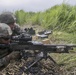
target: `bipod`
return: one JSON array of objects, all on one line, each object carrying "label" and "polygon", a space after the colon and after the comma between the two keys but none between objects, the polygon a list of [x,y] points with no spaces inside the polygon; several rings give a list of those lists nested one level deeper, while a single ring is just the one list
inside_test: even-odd
[{"label": "bipod", "polygon": [[31,61],[27,62],[27,64],[25,64],[22,68],[21,66],[22,71],[26,73],[28,75],[29,75],[30,72],[32,75],[40,75],[41,70],[42,66],[41,68],[42,64],[41,66],[39,62],[43,59],[47,60],[49,58],[56,66],[57,64],[53,58],[43,52],[40,52],[40,53],[36,55],[37,56],[33,59],[32,63]]}]

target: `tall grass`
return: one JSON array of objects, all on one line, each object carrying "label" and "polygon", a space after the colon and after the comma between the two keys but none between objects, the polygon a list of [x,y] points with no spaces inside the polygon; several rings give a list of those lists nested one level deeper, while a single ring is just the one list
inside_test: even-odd
[{"label": "tall grass", "polygon": [[49,9],[43,12],[36,12],[38,13],[30,12],[24,12],[23,10],[17,11],[16,10],[15,14],[17,18],[17,22],[20,24],[24,24],[28,23],[34,25],[40,25],[47,29],[47,28],[55,30],[59,30],[64,31],[71,33],[75,33],[76,31],[76,6],[71,6],[67,4],[64,4],[64,3],[60,5],[56,5]]}]

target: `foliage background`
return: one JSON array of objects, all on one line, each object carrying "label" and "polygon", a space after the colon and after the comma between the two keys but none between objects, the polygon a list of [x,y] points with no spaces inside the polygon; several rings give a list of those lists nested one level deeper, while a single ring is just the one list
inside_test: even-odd
[{"label": "foliage background", "polygon": [[26,12],[23,10],[19,10],[15,12],[16,18],[17,18],[17,22],[21,25],[25,24],[26,26],[26,24],[39,25],[43,26],[45,29],[49,29],[58,30],[65,31],[69,33],[75,33],[76,31],[76,6],[71,6],[68,4],[64,4],[64,3],[60,5],[56,5],[51,8],[46,10],[47,11],[41,12]]}]

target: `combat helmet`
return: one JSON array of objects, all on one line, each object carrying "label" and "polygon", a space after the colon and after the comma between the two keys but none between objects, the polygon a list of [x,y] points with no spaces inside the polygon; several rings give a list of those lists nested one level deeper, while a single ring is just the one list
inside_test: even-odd
[{"label": "combat helmet", "polygon": [[5,23],[9,25],[9,24],[14,23],[16,19],[14,15],[10,12],[5,12],[1,14],[0,15],[0,23]]},{"label": "combat helmet", "polygon": [[12,35],[12,31],[10,27],[6,24],[4,23],[0,23],[0,37],[7,37]]}]

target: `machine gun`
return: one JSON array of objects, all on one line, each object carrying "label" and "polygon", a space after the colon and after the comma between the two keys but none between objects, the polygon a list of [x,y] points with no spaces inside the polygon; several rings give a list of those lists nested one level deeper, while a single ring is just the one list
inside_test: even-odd
[{"label": "machine gun", "polygon": [[[57,64],[52,57],[49,56],[48,53],[69,53],[69,50],[72,50],[75,46],[76,48],[76,45],[63,45],[59,44],[61,45],[56,44],[58,45],[52,44],[43,44],[42,42],[32,41],[32,37],[30,35],[26,34],[21,34],[18,36],[16,36],[12,38],[12,40],[10,44],[0,44],[0,49],[7,49],[7,48],[13,51],[20,51],[23,59],[27,59],[29,57],[34,57],[33,61],[26,65],[26,68],[25,66],[21,68],[22,70],[23,71],[27,73],[29,73],[29,72],[34,74],[37,75],[34,73],[38,73],[39,69],[39,68],[38,65],[39,67],[38,63],[43,59],[47,60],[48,58],[54,62],[54,64]],[[29,52],[32,51],[33,51],[33,54]]]}]

